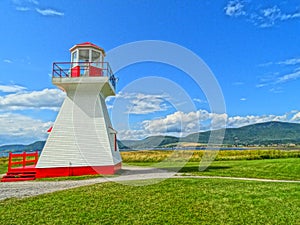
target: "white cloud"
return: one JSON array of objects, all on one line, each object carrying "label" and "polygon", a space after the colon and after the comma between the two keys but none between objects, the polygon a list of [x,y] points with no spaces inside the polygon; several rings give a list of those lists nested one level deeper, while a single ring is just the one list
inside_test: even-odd
[{"label": "white cloud", "polygon": [[118,135],[118,139],[123,140],[137,140],[146,138],[146,137],[150,135],[144,130],[138,130],[129,129],[125,130],[118,130],[117,137]]},{"label": "white cloud", "polygon": [[38,1],[34,0],[12,0],[12,2],[15,6],[15,9],[18,11],[24,12],[32,10],[32,6],[34,5],[38,5],[39,3]]},{"label": "white cloud", "polygon": [[230,117],[228,118],[227,127],[239,127],[257,123],[260,123],[272,121],[287,121],[287,116],[286,114],[284,115],[279,115],[281,116],[275,115],[266,115],[256,116],[252,115],[242,116],[238,116]]},{"label": "white cloud", "polygon": [[295,72],[288,74],[282,76],[276,79],[275,83],[280,83],[289,82],[287,81],[298,79],[300,76],[300,71],[295,71]]},{"label": "white cloud", "polygon": [[271,27],[275,25],[277,23],[281,21],[286,21],[292,19],[300,18],[300,14],[299,12],[291,13],[284,13],[279,7],[275,5],[275,6],[261,10],[260,14],[256,15],[252,15],[254,16],[251,18],[256,18],[256,21],[255,21],[257,25],[263,28]]},{"label": "white cloud", "polygon": [[8,63],[12,63],[12,60],[8,59],[4,59],[3,62]]},{"label": "white cloud", "polygon": [[12,93],[23,91],[27,89],[28,88],[22,87],[24,86],[14,85],[0,85],[0,92]]},{"label": "white cloud", "polygon": [[35,0],[12,0],[12,2],[15,6],[15,9],[18,11],[24,12],[32,10],[44,16],[64,16],[64,13],[54,9],[50,8],[46,8],[42,9],[43,8],[37,8],[38,4],[39,6],[39,1]]},{"label": "white cloud", "polygon": [[118,101],[126,102],[127,108],[127,112],[125,113],[134,114],[146,114],[158,112],[162,111],[166,111],[168,109],[168,105],[166,103],[170,97],[164,94],[155,94],[133,93],[124,93],[120,92],[122,93],[117,94],[116,99]]},{"label": "white cloud", "polygon": [[282,87],[272,87],[274,88],[270,88],[269,91],[273,93],[282,93],[283,91]]},{"label": "white cloud", "polygon": [[16,5],[20,5],[29,4],[27,3],[37,5],[40,3],[36,0],[12,0],[12,3]]},{"label": "white cloud", "polygon": [[45,89],[41,91],[25,92],[20,92],[4,96],[0,96],[0,110],[4,111],[13,110],[36,109],[46,109],[58,111],[60,107],[65,96],[65,93],[60,90],[56,89]]},{"label": "white cloud", "polygon": [[243,15],[246,15],[246,12],[244,10],[244,3],[243,5],[242,1],[234,0],[233,1],[229,1],[225,8],[224,7],[225,13],[226,15],[235,17]]},{"label": "white cloud", "polygon": [[44,16],[64,16],[64,13],[62,12],[56,11],[58,10],[50,9],[42,9],[36,8],[36,11],[40,14]]},{"label": "white cloud", "polygon": [[34,5],[38,5],[40,3],[36,0],[28,0],[29,3],[33,3]]},{"label": "white cloud", "polygon": [[283,61],[278,62],[277,64],[282,65],[295,65],[300,64],[300,58],[290,58],[292,59],[288,59]]},{"label": "white cloud", "polygon": [[[261,78],[260,83],[255,86],[258,88],[269,86],[276,86],[274,85],[285,83],[290,81],[295,80],[300,78],[300,58],[292,58],[277,62],[270,62],[264,65],[271,66],[284,66],[286,70],[290,70],[290,72],[286,72],[286,74],[281,74],[278,72],[273,73],[271,77],[269,74],[266,78]],[[271,92],[277,93],[282,92],[282,88],[275,87],[270,89]],[[279,70],[276,68],[275,68],[275,69]]]},{"label": "white cloud", "polygon": [[280,19],[281,15],[281,11],[276,5],[270,8],[264,9],[261,11],[262,17],[261,16],[262,24],[260,26],[264,27],[273,26],[276,20]]},{"label": "white cloud", "polygon": [[7,144],[12,144],[19,143],[23,144],[28,143],[28,144],[38,140],[45,140],[47,136],[47,132],[48,128],[52,126],[53,122],[50,121],[46,122],[28,117],[23,115],[10,113],[5,113],[0,115],[0,145]]},{"label": "white cloud", "polygon": [[193,101],[196,102],[203,104],[203,103],[207,103],[207,101],[205,100],[200,99],[196,98],[194,98]]},{"label": "white cloud", "polygon": [[244,98],[240,98],[240,101],[246,101],[248,99]]},{"label": "white cloud", "polygon": [[263,28],[271,27],[275,25],[279,22],[287,21],[293,19],[300,19],[300,11],[288,12],[284,12],[278,5],[274,5],[270,7],[265,7],[263,2],[258,5],[258,4],[247,2],[247,8],[243,1],[237,0],[232,0],[227,3],[227,5],[224,9],[227,16],[234,17],[238,17],[243,16],[247,21],[251,22],[256,26]]},{"label": "white cloud", "polygon": [[24,7],[20,6],[15,8],[17,9],[15,10],[23,12],[24,12],[32,10],[28,7]]},{"label": "white cloud", "polygon": [[172,114],[167,115],[166,117],[152,120],[147,120],[142,123],[143,127],[148,133],[153,134],[176,133],[180,136],[188,134],[192,132],[196,132],[200,130],[216,129],[219,128],[224,127],[224,123],[226,120],[227,115],[221,114],[210,113],[205,110],[197,110],[199,111],[186,113],[179,111]]},{"label": "white cloud", "polygon": [[298,113],[295,113],[291,120],[291,121],[296,122],[300,122],[300,112],[296,112]]},{"label": "white cloud", "polygon": [[161,118],[150,120],[146,120],[142,123],[140,128],[136,129],[118,130],[118,138],[121,140],[142,139],[152,135],[170,135],[179,137],[188,135],[188,134],[196,132],[209,130],[214,129],[218,129],[226,127],[229,128],[235,128],[253,124],[273,121],[292,122],[300,122],[300,112],[295,110],[289,113],[282,115],[257,115],[235,116],[230,117],[226,114],[221,114],[211,113],[205,110],[200,110],[193,112],[185,113],[178,111]]}]

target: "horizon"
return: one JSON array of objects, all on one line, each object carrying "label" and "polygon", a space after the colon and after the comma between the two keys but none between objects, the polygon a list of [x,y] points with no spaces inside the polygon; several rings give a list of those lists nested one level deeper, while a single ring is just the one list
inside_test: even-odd
[{"label": "horizon", "polygon": [[118,140],[138,140],[155,135],[182,136],[225,125],[218,120],[226,120],[226,127],[233,128],[272,121],[300,123],[299,95],[300,73],[300,55],[299,51],[300,41],[300,3],[294,0],[284,2],[273,0],[266,3],[257,0],[251,1],[231,0],[212,3],[208,0],[183,2],[168,0],[154,3],[148,0],[142,2],[126,1],[93,1],[87,4],[77,1],[69,3],[59,1],[17,0],[0,1],[1,19],[0,23],[6,34],[1,36],[0,67],[0,146],[10,144],[21,143],[26,144],[47,138],[47,131],[53,124],[65,96],[66,95],[51,83],[52,63],[70,61],[69,49],[76,44],[84,42],[91,42],[103,48],[108,54],[119,46],[148,40],[169,42],[185,48],[202,59],[212,72],[223,94],[225,111],[219,113],[212,110],[211,101],[203,89],[183,71],[173,66],[157,62],[144,62],[133,64],[115,72],[119,80],[116,91],[116,97],[110,97],[106,101],[113,125],[118,132]]}]

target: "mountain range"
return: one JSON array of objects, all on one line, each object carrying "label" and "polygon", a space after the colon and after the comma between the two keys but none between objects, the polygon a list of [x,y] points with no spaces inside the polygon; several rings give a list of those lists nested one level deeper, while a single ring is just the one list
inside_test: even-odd
[{"label": "mountain range", "polygon": [[[225,133],[223,141],[223,146],[240,146],[286,144],[300,144],[300,124],[294,123],[279,122],[271,121],[273,122],[268,122],[249,125],[238,128],[229,128],[225,129]],[[182,146],[205,146],[208,142],[211,131],[207,131],[205,132],[200,132],[191,134],[180,138],[172,136],[151,136],[141,140],[126,140],[118,141],[118,143],[120,150],[136,149],[167,148]],[[8,145],[0,146],[0,153],[30,151],[40,151],[44,148],[45,141],[38,141],[29,145]],[[224,132],[224,130],[216,130],[220,131]]]},{"label": "mountain range", "polygon": [[[300,124],[294,123],[279,122],[271,121],[273,122],[268,122],[249,125],[238,128],[228,128],[224,130],[218,130],[215,132],[222,131],[218,133],[224,133],[223,145],[228,146],[238,146],[283,144],[300,144]],[[182,146],[193,146],[191,143],[194,143],[194,146],[204,145],[207,144],[211,133],[211,131],[207,131],[205,132],[199,132],[191,134],[185,137],[180,138],[171,136],[151,136],[146,138],[142,140],[122,140],[122,147],[130,149],[157,148],[181,146],[181,143],[186,143]]]}]

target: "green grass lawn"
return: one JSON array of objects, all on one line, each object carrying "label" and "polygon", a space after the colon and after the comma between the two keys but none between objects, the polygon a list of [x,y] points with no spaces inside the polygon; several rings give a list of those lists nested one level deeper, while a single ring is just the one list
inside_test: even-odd
[{"label": "green grass lawn", "polygon": [[300,158],[292,158],[290,159],[277,159],[259,160],[255,160],[231,161],[214,161],[206,171],[200,172],[198,168],[199,168],[199,164],[195,163],[188,163],[180,172],[190,172],[194,175],[207,175],[220,176],[241,177],[256,178],[279,179],[296,180],[300,180]]},{"label": "green grass lawn", "polygon": [[10,199],[0,202],[0,224],[300,224],[300,184],[270,183],[246,181],[184,178],[186,179],[168,179],[154,185],[146,186],[134,186],[111,183],[98,184],[24,199]]},{"label": "green grass lawn", "polygon": [[[215,161],[204,171],[199,171],[199,162],[188,162],[179,172],[193,175],[208,176],[223,176],[236,177],[259,178],[272,179],[295,180],[300,180],[300,158],[290,158],[284,159],[276,159],[254,160],[239,160],[219,161]],[[130,163],[130,165],[147,166],[154,166],[162,168],[174,170],[178,170],[175,165],[177,163],[162,163],[158,164],[152,163]]]}]

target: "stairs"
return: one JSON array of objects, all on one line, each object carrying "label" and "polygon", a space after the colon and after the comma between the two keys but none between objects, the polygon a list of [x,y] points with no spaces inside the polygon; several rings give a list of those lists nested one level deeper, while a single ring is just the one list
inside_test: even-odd
[{"label": "stairs", "polygon": [[36,172],[34,171],[26,171],[20,172],[15,171],[17,172],[7,172],[7,174],[2,177],[1,182],[11,182],[22,181],[26,181],[35,180],[36,179],[35,174],[36,176]]}]

